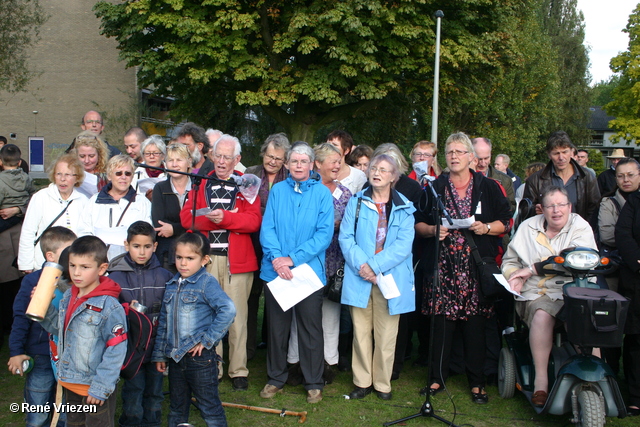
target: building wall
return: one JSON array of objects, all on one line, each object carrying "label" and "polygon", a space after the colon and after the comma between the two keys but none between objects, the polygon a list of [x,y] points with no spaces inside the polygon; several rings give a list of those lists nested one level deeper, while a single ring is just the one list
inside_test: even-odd
[{"label": "building wall", "polygon": [[50,17],[40,30],[41,40],[33,50],[31,57],[34,66],[43,73],[31,83],[28,92],[15,95],[0,92],[0,134],[9,138],[10,133],[17,133],[17,138],[13,142],[23,150],[23,158],[28,159],[28,137],[37,135],[45,137],[45,169],[53,156],[66,147],[80,130],[80,120],[85,112],[94,109],[105,115],[105,129],[104,134],[111,144],[121,146],[122,130],[136,124],[136,109],[137,89],[134,69],[125,69],[125,64],[119,61],[115,41],[100,35],[100,23],[92,10],[95,0],[39,0]]}]

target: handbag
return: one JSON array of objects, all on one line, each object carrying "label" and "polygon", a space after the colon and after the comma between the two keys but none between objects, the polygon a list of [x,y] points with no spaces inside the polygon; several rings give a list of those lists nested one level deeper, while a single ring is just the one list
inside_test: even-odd
[{"label": "handbag", "polygon": [[[341,303],[341,298],[343,285],[344,275],[344,264],[342,267],[338,268],[337,272],[332,276],[327,279],[327,285],[325,286],[324,295],[330,300],[334,302]],[[354,240],[357,229],[357,226],[361,204],[362,198],[358,198],[354,226]]]},{"label": "handbag", "polygon": [[468,229],[463,229],[464,233],[471,250],[472,255],[476,266],[477,279],[480,286],[480,293],[481,300],[488,301],[496,298],[502,291],[506,291],[502,285],[497,280],[493,274],[502,274],[496,262],[494,257],[481,257],[479,251],[471,233]]}]

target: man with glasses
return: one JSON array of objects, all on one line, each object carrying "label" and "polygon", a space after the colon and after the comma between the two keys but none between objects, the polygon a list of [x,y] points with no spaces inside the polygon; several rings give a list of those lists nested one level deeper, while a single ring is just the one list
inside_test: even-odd
[{"label": "man with glasses", "polygon": [[563,188],[567,191],[568,197],[572,205],[572,212],[579,214],[584,219],[589,221],[592,213],[599,206],[600,198],[600,191],[595,177],[581,167],[572,157],[575,147],[565,131],[556,131],[549,136],[546,147],[547,154],[550,160],[545,168],[531,175],[526,181],[523,197],[531,200],[536,206],[536,213],[541,215],[542,211],[541,199],[545,189],[553,185]]},{"label": "man with glasses", "polygon": [[[211,158],[215,163],[215,169],[208,174],[216,180],[207,180],[195,203],[198,210],[209,209],[208,214],[196,216],[195,227],[198,231],[205,233],[209,239],[211,247],[211,263],[207,265],[207,271],[216,278],[225,292],[232,300],[236,308],[236,317],[229,330],[229,359],[228,372],[234,390],[243,391],[248,389],[247,348],[247,330],[248,300],[253,281],[253,272],[258,269],[257,259],[250,234],[258,231],[261,223],[260,201],[258,196],[252,203],[241,194],[231,176],[242,174],[234,170],[241,158],[241,147],[237,138],[224,134],[216,141]],[[193,203],[195,196],[192,189],[180,215],[182,225],[187,229],[191,227]],[[217,348],[218,353],[222,356],[222,343]],[[221,369],[218,377],[222,376]]]},{"label": "man with glasses", "polygon": [[509,176],[504,173],[497,170],[491,165],[491,157],[492,145],[490,140],[486,138],[480,137],[471,139],[474,149],[477,162],[476,167],[476,171],[481,173],[485,176],[493,179],[497,181],[501,184],[505,191],[510,203],[511,212],[513,213],[516,207],[515,200],[515,194],[513,182]]},{"label": "man with glasses", "polygon": [[[81,122],[80,126],[83,131],[89,131],[97,136],[101,135],[104,129],[103,119],[98,111],[90,110],[83,116]],[[109,152],[109,158],[110,158],[122,153],[119,149],[110,145],[102,136],[101,140],[102,139],[106,145]],[[65,152],[68,153],[75,148],[74,141]]]}]

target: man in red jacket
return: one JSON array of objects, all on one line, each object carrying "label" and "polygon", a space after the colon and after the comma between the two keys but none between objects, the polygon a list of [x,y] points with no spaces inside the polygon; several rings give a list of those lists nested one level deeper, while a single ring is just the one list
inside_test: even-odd
[{"label": "man in red jacket", "polygon": [[[192,209],[194,201],[198,210],[207,208],[209,212],[204,215],[196,214],[195,228],[207,236],[211,243],[211,262],[206,269],[218,280],[223,290],[232,300],[236,308],[236,317],[229,330],[229,362],[228,373],[231,378],[234,390],[247,390],[248,386],[247,352],[246,354],[248,301],[253,279],[253,272],[258,269],[257,261],[250,234],[259,230],[261,222],[260,202],[258,197],[252,203],[243,196],[231,176],[241,174],[234,171],[241,158],[241,147],[237,138],[226,134],[221,136],[215,144],[211,158],[214,162],[215,168],[208,176],[218,179],[206,181],[197,197],[192,189],[181,213],[181,223],[186,228],[190,228],[192,221]],[[222,345],[218,345],[217,352],[222,355]]]}]

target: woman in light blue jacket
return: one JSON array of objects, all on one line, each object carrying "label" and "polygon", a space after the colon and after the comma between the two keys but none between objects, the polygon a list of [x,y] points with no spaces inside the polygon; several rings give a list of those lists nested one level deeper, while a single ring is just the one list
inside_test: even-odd
[{"label": "woman in light blue jacket", "polygon": [[[383,154],[372,159],[368,172],[370,187],[358,193],[349,201],[340,230],[339,242],[346,261],[342,303],[350,306],[354,326],[353,359],[352,366],[355,389],[349,395],[351,399],[363,398],[375,389],[378,397],[384,400],[391,400],[391,378],[399,318],[400,314],[415,311],[414,285],[411,252],[414,235],[414,207],[405,197],[392,188],[399,178],[397,162],[390,156]],[[394,282],[397,289],[395,295],[385,292],[384,283]]]}]

